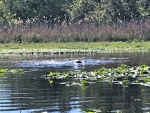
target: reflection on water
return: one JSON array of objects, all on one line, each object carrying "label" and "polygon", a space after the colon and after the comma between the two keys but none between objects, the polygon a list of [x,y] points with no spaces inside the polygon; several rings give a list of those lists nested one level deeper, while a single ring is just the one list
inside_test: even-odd
[{"label": "reflection on water", "polygon": [[[149,58],[149,54],[138,53],[136,54],[107,54],[93,55],[85,56],[87,55],[65,56],[44,56],[34,57],[20,56],[12,58],[6,57],[1,58],[0,63],[0,68],[4,67],[11,68],[23,68],[26,72],[22,75],[10,75],[0,76],[0,113],[28,113],[32,112],[34,113],[38,113],[46,111],[51,113],[63,113],[61,112],[70,113],[80,113],[87,109],[98,109],[105,113],[121,111],[124,113],[141,113],[150,111],[150,88],[148,87],[137,85],[129,85],[129,87],[125,88],[118,84],[113,84],[98,82],[100,83],[93,83],[86,87],[77,85],[75,86],[66,87],[64,84],[58,84],[63,81],[57,81],[51,86],[48,81],[40,78],[41,75],[47,71],[51,70],[52,71],[62,71],[77,70],[74,66],[74,59],[87,60],[86,64],[83,66],[79,65],[77,69],[93,70],[102,66],[110,67],[114,67],[121,64],[121,63],[125,63],[129,65],[133,65],[144,64],[150,65]],[[74,81],[72,78],[66,81]],[[56,62],[57,66],[54,66]]]}]

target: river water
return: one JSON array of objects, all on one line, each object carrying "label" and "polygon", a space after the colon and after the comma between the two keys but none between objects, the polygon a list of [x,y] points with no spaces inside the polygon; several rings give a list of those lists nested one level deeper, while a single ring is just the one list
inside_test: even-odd
[{"label": "river water", "polygon": [[[11,69],[20,68],[24,70],[24,72],[22,75],[18,74],[10,74],[0,75],[0,113],[40,113],[44,112],[53,113],[85,113],[85,111],[90,109],[95,110],[95,109],[100,111],[103,113],[145,113],[150,112],[150,87],[143,86],[134,84],[129,86],[125,88],[119,84],[112,84],[104,82],[99,82],[90,84],[86,87],[80,86],[67,86],[59,83],[63,81],[57,81],[53,84],[49,84],[48,80],[42,78],[41,76],[49,71],[56,72],[64,72],[80,70],[92,71],[101,67],[104,66],[108,68],[116,67],[123,63],[132,66],[140,65],[145,64],[150,66],[150,53],[112,53],[106,54],[81,54],[51,55],[15,55],[0,55],[0,68],[6,68]],[[77,59],[84,63],[78,64],[74,63]],[[73,78],[68,81],[75,81]]]}]

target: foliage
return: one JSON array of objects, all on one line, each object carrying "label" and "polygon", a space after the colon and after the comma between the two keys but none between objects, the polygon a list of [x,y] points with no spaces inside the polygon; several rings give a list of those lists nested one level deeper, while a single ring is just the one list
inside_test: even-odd
[{"label": "foliage", "polygon": [[14,19],[12,18],[16,15],[13,13],[12,14],[8,6],[1,0],[0,1],[0,26],[8,26],[12,24],[13,22],[14,24]]},{"label": "foliage", "polygon": [[104,18],[105,12],[104,5],[102,6],[98,3],[91,0],[75,0],[68,8],[67,10],[70,15],[71,20],[74,21],[84,20],[84,22],[100,22],[100,20]]},{"label": "foliage", "polygon": [[12,42],[23,43],[33,43],[52,42],[50,41],[57,42],[76,42],[83,41],[87,42],[108,41],[131,41],[135,40],[140,41],[150,41],[149,21],[150,13],[150,7],[149,0],[35,0],[0,0],[0,43],[8,43]]},{"label": "foliage", "polygon": [[69,0],[35,0],[37,1],[33,0],[12,0],[14,1],[10,0],[3,0],[4,2],[3,7],[5,3],[8,10],[11,10],[11,13],[16,14],[15,17],[17,19],[21,19],[24,23],[29,22],[33,22],[38,21],[36,22],[42,21],[42,22],[44,21],[53,22],[48,24],[54,24],[52,23],[56,20],[59,20],[61,16],[62,20],[64,17],[65,8],[66,6],[69,2]]},{"label": "foliage", "polygon": [[140,1],[136,1],[137,7],[136,5],[137,9],[138,13],[139,12],[141,17],[144,18],[149,18],[150,16],[150,4],[148,0],[138,0]]},{"label": "foliage", "polygon": [[14,19],[20,20],[24,22],[33,22],[37,21],[38,22],[42,22],[46,21],[47,22],[49,26],[54,26],[54,23],[58,23],[61,24],[64,20],[68,22],[70,19],[70,22],[74,21],[77,22],[83,20],[81,21],[88,22],[95,22],[99,24],[99,22],[104,21],[106,22],[122,20],[123,21],[129,21],[132,19],[137,19],[135,20],[142,19],[148,19],[150,15],[150,7],[149,0],[114,0],[116,1],[108,0],[104,0],[106,1],[100,0],[35,0],[1,0],[0,3],[0,18],[1,16],[0,22],[5,24],[9,24],[13,22],[11,21]]}]

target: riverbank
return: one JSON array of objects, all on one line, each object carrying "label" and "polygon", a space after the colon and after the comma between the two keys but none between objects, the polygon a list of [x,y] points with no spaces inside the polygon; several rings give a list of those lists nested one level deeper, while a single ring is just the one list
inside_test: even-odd
[{"label": "riverbank", "polygon": [[63,54],[68,53],[66,54],[83,53],[103,53],[120,52],[149,52],[150,50],[150,42],[93,42],[89,43],[85,42],[76,42],[72,43],[32,43],[28,44],[26,43],[22,44],[12,43],[4,44],[0,44],[0,54],[35,54],[39,53],[44,54]]}]

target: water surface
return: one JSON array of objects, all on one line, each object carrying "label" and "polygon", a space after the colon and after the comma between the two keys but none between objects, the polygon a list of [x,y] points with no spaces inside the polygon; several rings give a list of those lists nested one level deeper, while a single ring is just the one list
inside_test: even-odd
[{"label": "water surface", "polygon": [[[137,113],[150,112],[150,88],[145,86],[137,85],[129,85],[129,87],[125,88],[121,85],[117,84],[112,84],[104,82],[93,83],[86,87],[76,85],[68,87],[64,84],[60,84],[60,82],[75,81],[74,79],[66,80],[60,80],[51,85],[50,85],[48,81],[40,77],[48,71],[59,72],[63,72],[81,70],[91,71],[104,66],[108,68],[115,67],[123,63],[131,66],[145,64],[150,65],[149,53],[116,53],[114,54],[92,54],[60,55],[39,55],[33,56],[29,55],[25,56],[10,56],[6,55],[0,56],[0,68],[10,68],[8,69],[17,68],[21,68],[25,71],[23,75],[15,74],[0,75],[0,113],[40,113],[46,111],[50,113],[82,113],[86,109],[97,109],[102,111],[102,113],[108,113],[121,111],[124,113]],[[80,60],[84,63],[80,64],[76,64],[75,61]]]}]

